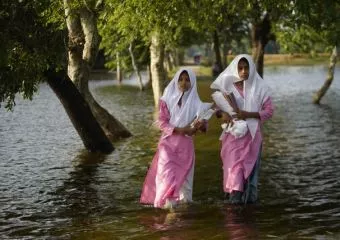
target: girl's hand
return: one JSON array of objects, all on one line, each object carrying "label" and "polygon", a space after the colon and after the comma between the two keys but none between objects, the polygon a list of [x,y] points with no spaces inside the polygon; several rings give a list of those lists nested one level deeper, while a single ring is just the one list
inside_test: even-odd
[{"label": "girl's hand", "polygon": [[185,130],[184,129],[184,134],[190,136],[194,135],[197,131],[197,128],[189,126],[188,126],[184,128]]},{"label": "girl's hand", "polygon": [[174,132],[177,134],[183,135],[187,135],[191,136],[195,134],[197,130],[196,128],[192,127],[189,125],[187,126],[182,128],[176,127],[175,126]]},{"label": "girl's hand", "polygon": [[240,110],[236,113],[235,117],[239,120],[245,120],[249,118],[260,119],[260,116],[258,112],[249,112],[241,110]]},{"label": "girl's hand", "polygon": [[229,125],[230,123],[230,126],[234,126],[232,125],[234,124],[232,118],[228,113],[224,112],[222,112],[222,118],[223,122]]},{"label": "girl's hand", "polygon": [[245,120],[247,118],[247,114],[248,112],[241,110],[240,110],[237,112],[235,117],[239,120]]},{"label": "girl's hand", "polygon": [[193,127],[197,129],[200,129],[203,125],[203,121],[201,121],[195,120],[193,123]]}]

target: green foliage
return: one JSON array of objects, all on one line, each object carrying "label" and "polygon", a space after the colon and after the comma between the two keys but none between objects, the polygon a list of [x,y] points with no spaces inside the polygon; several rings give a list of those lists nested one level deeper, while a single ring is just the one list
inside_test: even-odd
[{"label": "green foliage", "polygon": [[303,0],[299,1],[296,1],[296,15],[295,20],[299,25],[304,24],[308,25],[312,28],[317,32],[322,34],[325,41],[327,41],[329,45],[333,45],[339,44],[340,32],[340,2],[333,0],[316,0],[312,1]]},{"label": "green foliage", "polygon": [[57,28],[54,24],[46,22],[42,15],[45,10],[49,8],[50,1],[2,1],[0,7],[0,22],[1,26],[0,39],[0,50],[1,54],[0,63],[0,103],[4,103],[6,109],[12,109],[15,104],[15,94],[20,93],[25,98],[31,99],[35,91],[37,91],[39,83],[44,80],[44,73],[53,62],[54,67],[59,66],[64,62],[65,58],[63,48],[64,33]]},{"label": "green foliage", "polygon": [[329,48],[329,44],[326,37],[327,31],[318,32],[312,27],[308,25],[303,24],[297,29],[285,27],[284,29],[280,29],[276,30],[276,34],[277,40],[283,53],[287,52],[294,53],[308,53],[312,54],[315,52],[323,52]]},{"label": "green foliage", "polygon": [[100,18],[100,34],[104,37],[101,45],[109,59],[107,66],[113,69],[116,65],[116,53],[119,52],[123,67],[127,71],[131,70],[131,61],[128,49],[130,43],[133,42],[134,47],[133,51],[137,59],[137,64],[143,66],[149,63],[149,53],[150,37],[154,32],[158,32],[162,42],[169,48],[175,47],[183,44],[190,45],[190,42],[193,41],[192,34],[186,34],[190,29],[185,26],[186,15],[189,6],[178,0],[170,1],[150,1],[144,0],[140,1],[134,0],[130,0],[122,2],[117,0],[108,0],[103,13]]},{"label": "green foliage", "polygon": [[311,53],[312,55],[317,52],[322,52],[329,51],[339,41],[340,31],[340,7],[339,2],[331,0],[318,0],[312,1],[302,0],[294,2],[294,9],[293,13],[285,18],[283,18],[280,25],[276,27],[277,38],[282,50],[290,52],[296,52]]}]

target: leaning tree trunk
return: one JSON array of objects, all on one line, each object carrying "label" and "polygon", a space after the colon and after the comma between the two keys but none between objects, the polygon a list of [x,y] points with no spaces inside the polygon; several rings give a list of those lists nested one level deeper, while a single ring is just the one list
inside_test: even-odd
[{"label": "leaning tree trunk", "polygon": [[264,49],[269,40],[269,36],[271,29],[271,25],[269,17],[269,16],[268,12],[261,21],[252,24],[251,36],[252,40],[252,53],[254,61],[255,62],[257,71],[261,77],[263,77],[264,57]]},{"label": "leaning tree trunk", "polygon": [[334,78],[334,71],[339,53],[337,46],[335,46],[330,57],[330,62],[328,70],[328,75],[326,80],[321,88],[314,94],[313,99],[313,103],[318,104],[320,103],[322,97],[323,97],[330,86]]},{"label": "leaning tree trunk", "polygon": [[214,43],[213,45],[215,53],[215,57],[216,63],[219,68],[219,73],[222,72],[223,67],[222,65],[222,61],[220,51],[220,44],[219,39],[218,32],[215,30],[213,34],[213,39]]},{"label": "leaning tree trunk", "polygon": [[86,149],[93,152],[97,152],[108,153],[112,152],[114,148],[95,118],[92,113],[87,102],[84,99],[76,87],[72,82],[65,71],[56,72],[51,70],[47,74],[47,81],[49,85],[55,93],[61,102],[65,109],[73,125],[81,138],[84,145]]},{"label": "leaning tree trunk", "polygon": [[70,78],[88,103],[94,115],[107,136],[113,141],[122,138],[131,136],[131,133],[116,119],[105,109],[100,106],[93,97],[89,89],[88,84],[91,67],[93,66],[99,46],[100,40],[96,23],[96,18],[95,13],[84,7],[75,11],[68,7],[73,0],[64,0],[66,20],[69,33],[69,48],[68,53],[69,57],[68,74]]},{"label": "leaning tree trunk", "polygon": [[137,76],[138,81],[140,90],[143,91],[144,89],[141,75],[137,65],[135,59],[133,51],[133,43],[131,42],[129,46],[129,51],[132,62],[132,65],[135,72]]},{"label": "leaning tree trunk", "polygon": [[164,68],[164,46],[160,41],[160,39],[158,33],[154,33],[151,37],[150,54],[150,66],[152,82],[152,86],[153,90],[155,106],[157,108],[159,104],[159,100],[166,84],[166,72]]}]

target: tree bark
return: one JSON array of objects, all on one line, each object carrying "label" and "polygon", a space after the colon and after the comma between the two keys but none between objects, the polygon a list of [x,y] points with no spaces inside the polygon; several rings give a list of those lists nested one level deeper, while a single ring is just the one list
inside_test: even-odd
[{"label": "tree bark", "polygon": [[66,71],[61,71],[57,73],[54,71],[49,71],[47,74],[47,81],[49,85],[55,93],[64,107],[72,123],[79,135],[86,149],[92,152],[111,153],[114,149],[113,145],[106,136],[102,129],[93,115],[88,104],[80,93],[76,87],[72,82],[67,75]]},{"label": "tree bark", "polygon": [[69,49],[68,54],[69,58],[68,75],[90,106],[92,112],[98,121],[108,138],[112,141],[116,140],[120,138],[125,138],[131,136],[131,133],[116,119],[105,109],[99,105],[93,97],[89,89],[88,84],[91,67],[93,66],[100,42],[100,37],[98,32],[95,13],[84,7],[80,9],[74,10],[69,7],[72,0],[64,0],[66,20],[69,34]]},{"label": "tree bark", "polygon": [[257,71],[261,77],[263,77],[264,57],[264,49],[269,40],[269,36],[271,31],[271,26],[269,14],[267,13],[262,20],[259,21],[252,24],[251,39],[252,37],[252,53],[254,61],[255,62]]},{"label": "tree bark", "polygon": [[120,65],[120,55],[118,51],[117,50],[116,56],[116,60],[117,64],[116,69],[116,78],[118,82],[119,85],[121,85],[122,81],[122,73]]},{"label": "tree bark", "polygon": [[129,46],[129,51],[132,62],[132,65],[135,72],[137,76],[138,81],[140,90],[143,91],[144,89],[144,88],[141,75],[137,65],[135,59],[133,51],[133,43],[131,42]]},{"label": "tree bark", "polygon": [[166,83],[166,72],[164,68],[164,46],[160,41],[160,39],[158,33],[154,33],[151,37],[150,54],[151,61],[150,66],[152,78],[152,85],[154,97],[155,107],[158,108],[159,102],[159,100],[165,87]]},{"label": "tree bark", "polygon": [[223,67],[222,69],[224,69],[228,66],[228,62],[227,58],[228,54],[228,45],[227,43],[223,43],[222,51],[223,55],[222,59]]},{"label": "tree bark", "polygon": [[152,75],[151,71],[150,64],[147,65],[147,71],[146,69],[148,76],[148,81],[145,86],[146,89],[151,89],[152,87]]},{"label": "tree bark", "polygon": [[221,73],[223,68],[222,63],[220,51],[220,45],[219,38],[217,30],[215,30],[213,34],[213,39],[214,43],[213,45],[215,53],[215,60],[217,65],[219,69],[219,72],[217,73]]},{"label": "tree bark", "polygon": [[314,94],[313,99],[313,103],[318,104],[320,104],[320,102],[322,98],[325,94],[330,86],[334,78],[334,71],[339,53],[339,49],[335,46],[330,57],[330,62],[328,70],[328,75],[322,87]]},{"label": "tree bark", "polygon": [[173,62],[171,58],[171,52],[172,51],[168,50],[166,51],[165,52],[165,59],[166,71],[168,72],[172,71],[173,67]]}]

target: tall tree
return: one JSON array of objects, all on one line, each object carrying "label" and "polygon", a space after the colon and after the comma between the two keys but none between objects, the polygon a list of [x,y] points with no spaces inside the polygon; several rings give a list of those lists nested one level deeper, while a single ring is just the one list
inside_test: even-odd
[{"label": "tall tree", "polygon": [[296,7],[298,19],[297,18],[298,23],[306,24],[317,31],[323,37],[323,41],[325,41],[331,46],[331,54],[328,72],[325,83],[323,85],[313,96],[313,103],[319,104],[322,98],[330,86],[334,77],[334,70],[337,59],[339,55],[340,24],[340,2],[332,0],[317,0],[313,1],[296,1]]},{"label": "tall tree", "polygon": [[[189,25],[198,32],[203,33],[208,33],[206,36],[206,40],[213,43],[213,47],[215,55],[215,63],[221,71],[227,66],[227,54],[228,48],[233,40],[240,42],[242,37],[247,34],[249,30],[247,26],[245,11],[239,6],[240,1],[231,0],[227,1],[226,0],[216,1],[205,0],[203,1],[193,3],[192,12],[189,16],[190,20]],[[221,54],[221,45],[223,46],[222,55]]]},{"label": "tall tree", "polygon": [[339,1],[329,0],[317,0],[313,1],[294,1],[291,3],[294,7],[294,14],[290,14],[290,18],[283,19],[281,22],[281,26],[276,29],[279,41],[281,46],[288,50],[296,52],[308,52],[312,53],[318,51],[318,50],[323,52],[328,49],[331,53],[328,72],[325,83],[323,85],[313,96],[313,102],[318,104],[330,86],[334,77],[334,69],[339,53],[340,23],[340,5]]},{"label": "tall tree", "polygon": [[63,69],[66,69],[66,54],[65,47],[63,43],[66,38],[64,31],[60,29],[58,24],[47,21],[48,11],[53,4],[51,1],[46,0],[42,1],[2,1],[0,4],[1,9],[0,18],[1,29],[0,36],[0,52],[2,53],[0,59],[0,103],[4,102],[7,109],[13,109],[15,102],[15,95],[18,93],[22,94],[25,98],[32,99],[33,95],[37,90],[41,82],[46,80],[55,92],[60,100],[63,104],[68,115],[81,138],[86,148],[91,151],[99,151],[107,153],[113,151],[113,146],[99,126],[88,106]]},{"label": "tall tree", "polygon": [[101,38],[99,35],[97,27],[98,12],[103,2],[95,0],[89,1],[64,0],[64,6],[66,19],[66,23],[69,35],[68,48],[68,74],[69,76],[88,103],[94,115],[100,124],[106,134],[111,140],[115,140],[131,136],[131,133],[115,118],[105,109],[99,105],[92,95],[89,89],[88,84],[91,69],[94,64],[100,44]]},{"label": "tall tree", "polygon": [[251,31],[252,53],[253,58],[258,72],[263,78],[264,58],[264,49],[269,40],[274,36],[272,30],[273,24],[277,24],[283,18],[288,18],[292,15],[293,11],[293,2],[289,0],[278,1],[270,0],[253,0],[249,1],[242,1],[237,5],[243,10],[247,17],[247,21],[251,24]]},{"label": "tall tree", "polygon": [[164,66],[165,54],[165,49],[166,45],[169,45],[178,38],[178,32],[179,28],[187,19],[186,14],[189,12],[190,2],[185,2],[178,0],[169,1],[161,0],[154,0],[150,1],[146,0],[128,0],[123,2],[116,0],[108,0],[108,4],[111,8],[107,10],[106,18],[107,22],[106,28],[110,27],[110,25],[118,30],[118,31],[127,41],[129,43],[137,37],[144,41],[146,46],[149,46],[150,56],[150,68],[155,106],[158,105],[159,99],[167,82],[167,74]]}]

